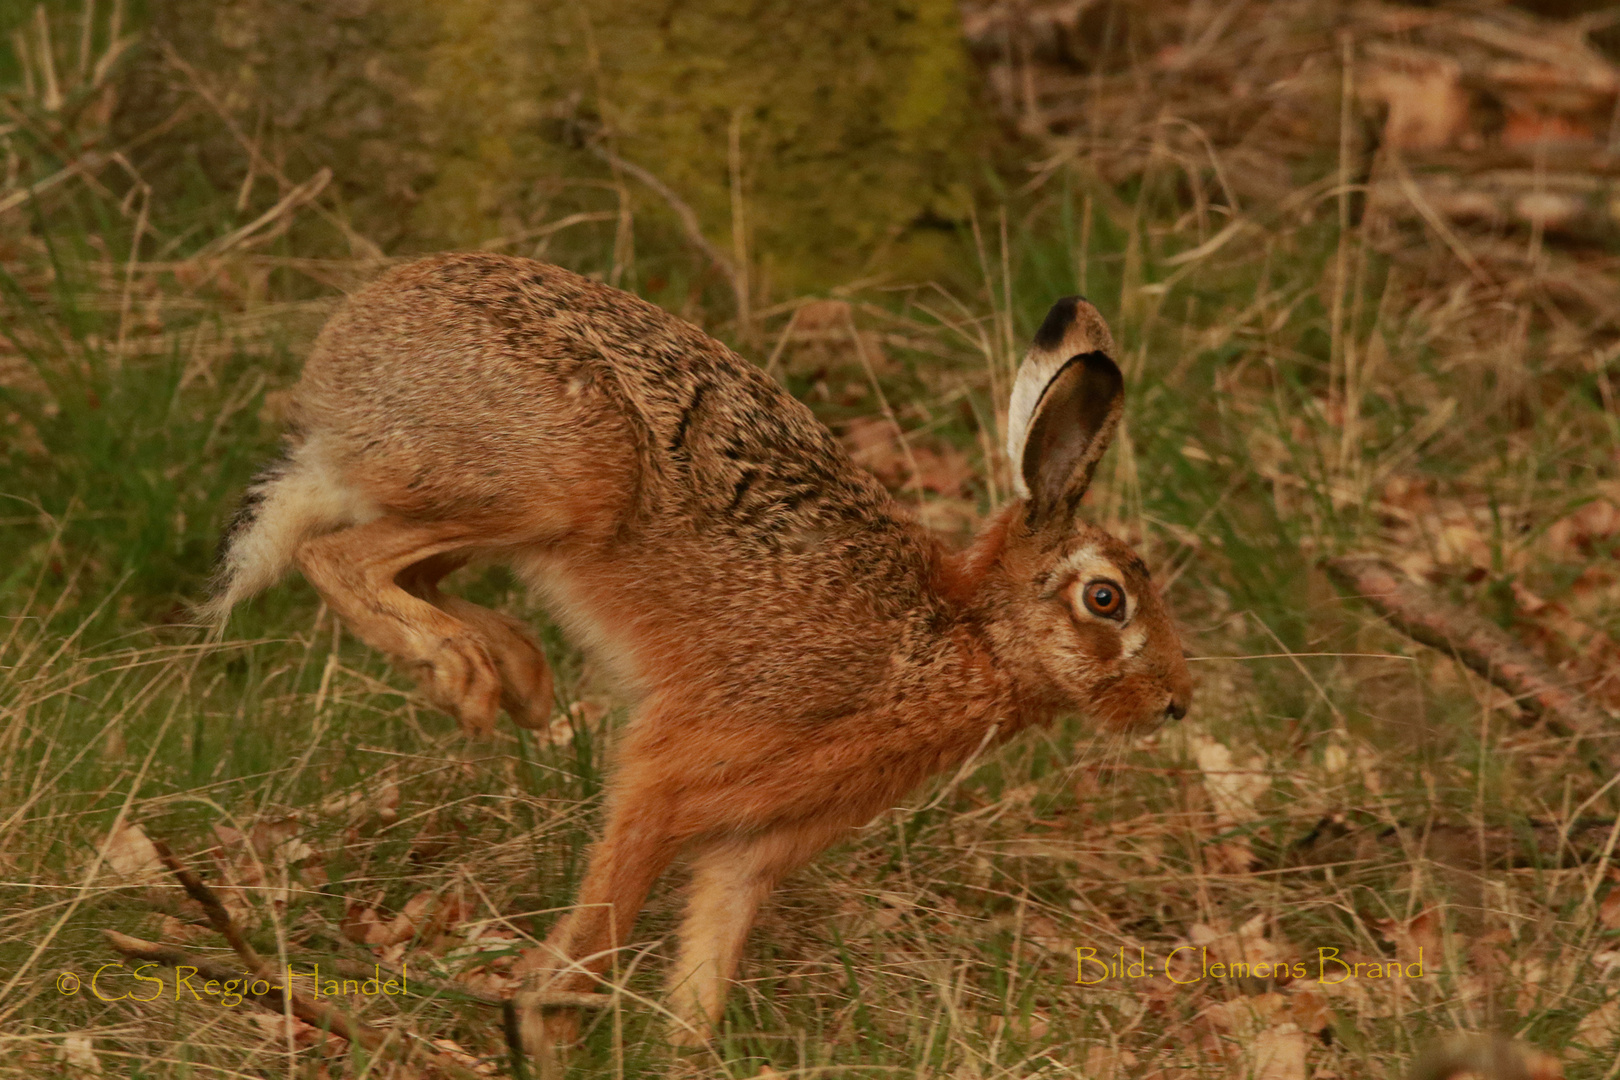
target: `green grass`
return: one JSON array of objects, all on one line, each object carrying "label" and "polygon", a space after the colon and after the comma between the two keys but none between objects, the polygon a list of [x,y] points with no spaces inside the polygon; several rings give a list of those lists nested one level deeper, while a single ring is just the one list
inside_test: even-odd
[{"label": "green grass", "polygon": [[[1090,512],[1140,545],[1186,627],[1201,686],[1189,721],[1135,742],[1099,737],[1077,718],[1025,738],[890,811],[788,883],[756,929],[720,1041],[681,1058],[664,1046],[656,1004],[679,900],[678,873],[658,891],[617,976],[627,993],[589,1025],[571,1075],[798,1075],[1067,1076],[1235,1075],[1259,1032],[1291,1021],[1307,1032],[1310,1066],[1342,1076],[1387,1075],[1437,1032],[1503,1030],[1562,1053],[1571,1077],[1608,1077],[1616,1046],[1574,1044],[1582,1020],[1613,999],[1615,934],[1595,919],[1609,884],[1590,844],[1538,853],[1526,823],[1615,817],[1612,747],[1570,746],[1490,705],[1481,682],[1337,596],[1317,566],[1322,556],[1365,547],[1418,561],[1448,596],[1515,621],[1513,583],[1571,607],[1595,630],[1620,635],[1620,602],[1576,585],[1611,555],[1551,545],[1547,529],[1616,479],[1615,415],[1604,412],[1603,368],[1563,363],[1550,326],[1532,317],[1517,352],[1501,352],[1521,309],[1485,293],[1443,303],[1444,266],[1420,241],[1394,251],[1363,227],[1341,240],[1333,213],[1279,212],[1208,260],[1173,262],[1203,240],[1167,175],[1115,192],[1076,175],[990,212],[958,245],[978,292],[870,288],[850,293],[861,327],[886,334],[882,389],[917,445],[965,452],[980,478],[947,500],[989,510],[995,397],[1049,300],[1083,285],[1114,323],[1131,383],[1127,440],[1101,469]],[[133,217],[95,188],[73,183],[1,216],[0,531],[0,1075],[44,1075],[73,1034],[90,1035],[105,1074],[138,1077],[391,1075],[385,1065],[288,1046],[263,1009],[173,1000],[111,1002],[57,992],[56,978],[113,961],[104,928],[219,955],[223,944],[162,878],[133,882],[94,862],[115,821],[139,822],[219,883],[243,885],[239,917],[260,952],[298,964],[376,963],[377,951],[347,934],[365,907],[391,915],[422,894],[457,900],[451,924],[402,945],[413,970],[441,981],[523,947],[572,898],[623,706],[504,573],[458,578],[470,598],[530,617],[559,673],[558,713],[590,703],[552,739],[511,730],[471,744],[324,612],[308,587],[294,580],[238,612],[221,649],[201,650],[186,607],[204,596],[214,542],[248,476],[275,449],[278,402],[340,281],[364,278],[367,266],[292,264],[298,235],[206,265],[186,257],[237,224],[226,195],[161,210],[178,243],[150,264]],[[1264,937],[1292,960],[1328,946],[1374,959],[1398,955],[1392,926],[1433,910],[1438,973],[1404,992],[1262,981],[1075,983],[1075,946],[1145,948],[1151,958],[1263,917]],[[418,996],[365,1002],[363,1018],[394,1021],[494,1059],[501,1053],[498,1013],[466,998]],[[784,351],[788,385],[835,423],[879,412],[853,349],[804,364]],[[1220,825],[1196,754],[1213,738],[1266,779],[1249,820]],[[693,259],[674,243],[638,245],[652,299],[681,308]],[[614,237],[606,225],[559,255],[578,270],[606,271]],[[724,337],[740,337],[718,288],[691,313]],[[1391,509],[1391,479],[1425,491],[1433,512]],[[11,136],[41,175],[64,164],[45,145]],[[761,360],[787,326],[785,306],[757,327]],[[1351,834],[1336,845],[1301,842],[1335,816]],[[1269,1011],[1251,1032],[1223,1002]],[[1480,852],[1518,855],[1515,867],[1476,866]]]}]

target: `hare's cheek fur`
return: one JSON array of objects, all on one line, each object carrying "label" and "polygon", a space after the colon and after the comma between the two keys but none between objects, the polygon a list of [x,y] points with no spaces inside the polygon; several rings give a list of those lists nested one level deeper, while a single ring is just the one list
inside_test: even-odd
[{"label": "hare's cheek fur", "polygon": [[1048,661],[1049,673],[1077,710],[1096,724],[1114,730],[1136,730],[1157,724],[1164,717],[1163,690],[1155,692],[1150,674],[1139,670],[1135,658],[1126,655],[1126,633],[1116,626],[1082,615],[1068,617],[1068,625],[1057,627],[1051,640],[1067,645],[1054,650]]},{"label": "hare's cheek fur", "polygon": [[1156,656],[1142,652],[1146,636],[1142,628],[1120,628],[1095,622],[1090,624],[1076,623],[1067,630],[1074,647],[1061,650],[1049,662],[1049,673],[1077,710],[1100,727],[1121,732],[1148,730],[1162,723],[1170,713],[1171,705],[1185,700],[1174,671]]},{"label": "hare's cheek fur", "polygon": [[[1034,614],[1022,627],[1046,677],[1065,707],[1078,711],[1100,727],[1117,731],[1146,730],[1184,712],[1190,695],[1190,681],[1170,619],[1145,569],[1136,556],[1114,539],[1087,527],[1045,567],[1028,566],[1035,583]],[[1084,599],[1087,587],[1101,580],[1124,594],[1116,613],[1102,616],[1089,609]]]}]

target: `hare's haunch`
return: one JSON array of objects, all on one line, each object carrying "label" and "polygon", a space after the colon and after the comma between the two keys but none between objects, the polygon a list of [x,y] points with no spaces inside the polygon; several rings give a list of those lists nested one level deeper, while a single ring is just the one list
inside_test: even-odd
[{"label": "hare's haunch", "polygon": [[471,559],[505,561],[521,572],[571,639],[611,665],[639,702],[618,756],[605,823],[573,910],[553,928],[519,1003],[530,1047],[570,1035],[573,1017],[540,1011],[545,990],[589,990],[628,939],[649,887],[678,853],[689,852],[696,869],[670,992],[687,1039],[711,1030],[757,908],[781,878],[938,771],[958,766],[981,747],[1073,710],[1118,730],[1183,716],[1192,690],[1178,635],[1141,561],[1120,541],[1078,519],[1077,506],[1122,414],[1123,386],[1107,325],[1083,299],[1060,300],[1041,327],[1011,395],[1008,442],[1019,498],[995,514],[969,548],[954,552],[916,523],[803,406],[760,370],[687,323],[638,298],[556,267],[516,258],[471,254],[434,257],[392,270],[348,301],[322,330],[293,394],[286,456],[258,477],[226,539],[214,617],[297,565],[347,627],[414,673],[424,693],[471,732],[488,732],[502,707],[523,727],[546,724],[552,706],[550,669],[521,623],[440,591],[439,580]]}]

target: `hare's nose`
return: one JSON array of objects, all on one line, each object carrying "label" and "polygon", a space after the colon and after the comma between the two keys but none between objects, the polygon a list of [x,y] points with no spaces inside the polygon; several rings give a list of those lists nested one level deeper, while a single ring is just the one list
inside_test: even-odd
[{"label": "hare's nose", "polygon": [[1184,718],[1187,713],[1187,706],[1185,702],[1173,696],[1169,701],[1165,710],[1165,714],[1169,719],[1178,721]]}]

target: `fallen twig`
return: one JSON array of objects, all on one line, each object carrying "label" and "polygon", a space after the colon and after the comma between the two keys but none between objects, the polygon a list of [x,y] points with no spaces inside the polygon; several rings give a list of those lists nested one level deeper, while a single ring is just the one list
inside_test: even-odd
[{"label": "fallen twig", "polygon": [[[287,1007],[283,984],[258,971],[251,973],[261,977],[244,979],[242,971],[232,966],[189,953],[174,946],[147,941],[111,930],[102,930],[103,935],[115,949],[128,958],[156,963],[175,968],[189,967],[205,979],[220,982],[241,982],[246,984],[240,992],[242,996],[259,1002],[277,1012],[285,1012]],[[318,1002],[310,1002],[295,994],[291,997],[291,1013],[306,1022],[321,1027],[346,1040],[374,1049],[381,1045],[383,1034],[365,1026],[352,1023],[346,1016]],[[250,988],[261,984],[268,985],[268,990],[256,992]]]},{"label": "fallen twig", "polygon": [[1327,560],[1324,568],[1339,586],[1369,604],[1396,628],[1421,643],[1446,652],[1566,732],[1587,738],[1606,733],[1614,725],[1556,672],[1505,631],[1476,614],[1447,603],[1408,580],[1400,570],[1384,560],[1367,556],[1350,556]]},{"label": "fallen twig", "polygon": [[330,168],[323,167],[314,175],[288,192],[271,208],[249,223],[205,245],[191,258],[198,261],[219,257],[227,253],[271,223],[284,220],[287,214],[318,197],[332,179],[333,174]]},{"label": "fallen twig", "polygon": [[733,292],[738,310],[739,324],[746,318],[749,310],[748,288],[743,270],[705,236],[696,212],[655,174],[646,168],[619,156],[600,144],[594,142],[588,144],[589,151],[614,168],[630,174],[664,200],[678,218],[689,241],[710,260],[711,264],[725,277]]},{"label": "fallen twig", "polygon": [[[164,864],[177,878],[187,893],[203,907],[211,923],[230,945],[250,973],[271,986],[270,992],[253,996],[255,1000],[276,1001],[300,1019],[374,1052],[389,1054],[402,1061],[414,1056],[412,1044],[389,1039],[389,1034],[348,1015],[330,1005],[301,996],[291,986],[276,982],[280,974],[259,955],[242,933],[213,890],[179,860],[163,840],[153,839],[153,845]],[[127,955],[173,966],[191,966],[212,978],[228,980],[241,977],[221,965],[191,957],[181,950],[136,939],[111,931],[103,931],[111,943]],[[482,1076],[438,1051],[420,1050],[422,1061],[459,1080],[477,1080]],[[410,1032],[401,1030],[401,1035],[412,1036]]]},{"label": "fallen twig", "polygon": [[190,897],[202,906],[210,922],[249,968],[256,974],[267,968],[266,963],[246,940],[213,890],[180,861],[162,839],[152,838],[152,844],[162,862],[175,876]]},{"label": "fallen twig", "polygon": [[[236,932],[235,924],[213,891],[191,871],[179,863],[161,840],[154,840],[153,845],[169,870],[185,874],[180,879],[188,894],[206,910],[211,924],[218,929],[222,922]],[[413,971],[409,976],[414,985],[419,985],[447,998],[463,999],[492,1008],[502,1008],[508,999]],[[546,1006],[598,1009],[611,1007],[613,998],[609,995],[593,992],[558,991],[544,991],[537,1000]],[[405,974],[399,967],[379,962],[369,965],[350,957],[339,957],[330,961],[332,970],[349,977],[370,978],[372,965],[389,974],[403,978]],[[175,918],[195,922],[193,915],[178,903],[169,903],[161,895],[146,898],[145,904]],[[250,954],[257,955],[249,944],[243,940],[242,945]],[[194,885],[187,885],[188,878]]]}]

